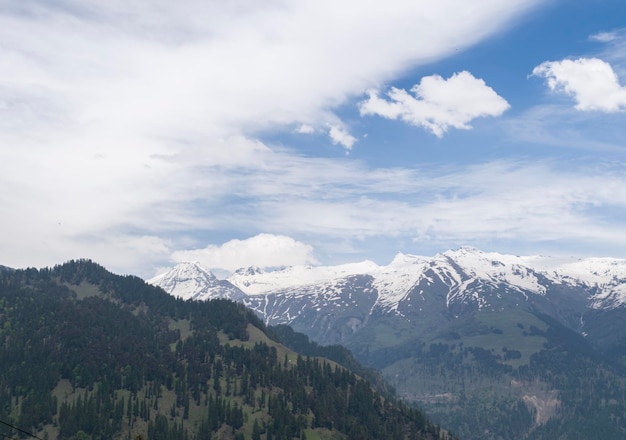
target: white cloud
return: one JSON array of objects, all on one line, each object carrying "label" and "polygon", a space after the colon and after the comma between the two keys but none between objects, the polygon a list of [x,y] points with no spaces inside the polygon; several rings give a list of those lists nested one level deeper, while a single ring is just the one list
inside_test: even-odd
[{"label": "white cloud", "polygon": [[[256,212],[257,206],[281,194],[304,194],[323,199],[329,193],[348,198],[346,189],[329,187],[344,178],[359,191],[376,183],[353,172],[357,168],[331,161],[302,159],[298,153],[265,145],[253,137],[256,132],[288,130],[305,120],[312,127],[344,127],[333,110],[370,88],[389,82],[415,65],[440,59],[504,29],[541,0],[474,0],[470,15],[461,0],[443,0],[427,3],[410,0],[373,1],[289,0],[283,1],[161,0],[65,0],[61,2],[9,2],[0,9],[0,228],[11,233],[0,234],[0,263],[13,266],[50,265],[69,258],[90,257],[118,271],[145,272],[173,249],[182,247],[192,235],[236,225],[238,235],[262,232]],[[346,129],[338,129],[338,139],[346,148],[350,139]],[[132,260],[122,260],[117,254],[132,255]],[[388,171],[366,170],[378,175]]]},{"label": "white cloud", "polygon": [[616,166],[614,170],[600,169],[585,174],[573,164],[567,164],[568,171],[559,170],[559,164],[539,164],[511,161],[501,161],[453,169],[446,167],[431,167],[411,172],[376,176],[371,186],[382,187],[398,178],[392,197],[382,197],[373,191],[365,197],[362,189],[353,188],[356,197],[348,199],[332,191],[323,199],[305,194],[301,197],[281,196],[285,203],[270,198],[263,201],[256,212],[265,219],[264,226],[269,229],[289,231],[292,236],[313,236],[321,232],[329,239],[355,241],[375,237],[414,237],[423,246],[444,242],[495,242],[503,239],[531,243],[546,241],[557,243],[602,243],[606,246],[626,245],[622,221],[611,222],[599,207],[626,212],[626,180],[620,167]]},{"label": "white cloud", "polygon": [[619,79],[609,63],[597,58],[580,58],[575,60],[568,60],[545,62],[533,69],[533,75],[546,78],[548,86],[552,91],[563,93],[574,98],[576,102],[575,108],[582,111],[591,111],[614,112],[626,110],[626,87],[619,85]]},{"label": "white cloud", "polygon": [[614,32],[599,32],[599,33],[591,35],[589,38],[589,40],[598,42],[603,43],[607,43],[611,42],[615,40],[619,37],[618,33]]},{"label": "white cloud", "polygon": [[438,75],[423,77],[421,81],[411,89],[413,96],[403,89],[393,88],[387,93],[389,100],[379,97],[377,92],[370,92],[368,99],[360,103],[360,109],[361,115],[376,115],[391,119],[400,119],[410,124],[424,127],[440,138],[449,128],[466,129],[472,128],[469,124],[475,117],[498,116],[509,108],[509,104],[481,79],[477,79],[470,72],[463,71],[453,75],[447,80]]},{"label": "white cloud", "polygon": [[306,124],[301,124],[296,130],[297,133],[304,134],[311,134],[315,132],[315,128],[310,125]]},{"label": "white cloud", "polygon": [[345,129],[337,126],[331,126],[329,130],[329,135],[334,145],[335,144],[339,144],[343,146],[347,150],[351,150],[353,146],[356,141],[356,138],[348,133]]},{"label": "white cloud", "polygon": [[313,254],[313,247],[286,236],[267,234],[260,234],[244,240],[232,240],[220,245],[209,245],[205,248],[196,250],[185,250],[177,251],[172,254],[172,261],[176,262],[197,261],[207,268],[218,269],[233,271],[239,268],[253,266],[264,268],[298,265],[313,264],[318,263]]}]

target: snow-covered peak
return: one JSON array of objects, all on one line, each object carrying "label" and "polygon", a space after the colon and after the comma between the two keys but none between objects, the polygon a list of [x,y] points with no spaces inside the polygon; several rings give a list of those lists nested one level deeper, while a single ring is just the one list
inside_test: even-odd
[{"label": "snow-covered peak", "polygon": [[212,280],[217,279],[212,273],[201,266],[199,262],[184,262],[176,265],[176,266],[164,273],[156,276],[146,282],[153,284],[157,284],[165,280],[184,280],[202,277]]},{"label": "snow-covered peak", "polygon": [[591,305],[595,308],[613,308],[626,304],[626,260],[615,259],[611,258],[588,258],[569,262],[561,265],[553,271],[554,277],[568,284],[581,284],[589,287],[595,290],[595,294],[591,299]]},{"label": "snow-covered peak", "polygon": [[297,287],[324,282],[353,275],[366,274],[374,271],[379,267],[371,261],[365,261],[358,263],[353,263],[335,266],[293,266],[280,270],[264,272],[246,273],[236,272],[227,279],[236,286],[249,295],[261,294],[283,289]]},{"label": "snow-covered peak", "polygon": [[525,265],[527,261],[528,257],[523,257],[512,255],[503,254],[495,252],[487,252],[471,247],[465,246],[458,249],[445,251],[443,254],[438,254],[435,258],[442,256],[451,259],[464,267],[473,268],[479,270],[484,269],[488,271],[493,267],[511,264]]},{"label": "snow-covered peak", "polygon": [[516,289],[541,294],[545,293],[545,287],[540,283],[533,263],[540,261],[542,257],[523,257],[492,252],[484,252],[474,248],[464,247],[457,250],[448,251],[439,255],[462,271],[466,278],[496,284],[507,284]]},{"label": "snow-covered peak", "polygon": [[519,290],[541,294],[546,293],[545,282],[539,278],[543,278],[562,284],[587,286],[595,292],[590,298],[590,304],[596,308],[611,308],[626,305],[626,260],[610,258],[590,258],[580,259],[559,257],[535,256],[516,256],[482,251],[471,248],[462,248],[457,250],[449,251],[439,255],[447,258],[465,273],[470,279],[504,283]]},{"label": "snow-covered peak", "polygon": [[244,268],[240,268],[235,271],[235,274],[243,276],[252,276],[257,275],[263,273],[263,272],[259,267],[255,266],[249,266],[251,267]]},{"label": "snow-covered peak", "polygon": [[430,260],[432,258],[423,256],[418,256],[410,254],[401,253],[397,253],[394,258],[391,262],[387,267],[394,267],[409,266],[422,263]]},{"label": "snow-covered peak", "polygon": [[590,286],[599,285],[615,282],[626,282],[626,260],[622,260],[610,258],[587,258],[563,264],[558,268],[558,272],[564,275],[581,281]]},{"label": "snow-covered peak", "polygon": [[227,282],[218,280],[212,273],[204,268],[198,262],[187,262],[179,264],[167,272],[157,276],[147,281],[150,284],[158,286],[162,288],[167,292],[177,297],[184,299],[204,300],[216,298],[227,298],[235,300],[240,299],[244,296],[239,289]]},{"label": "snow-covered peak", "polygon": [[418,284],[423,277],[431,262],[431,258],[399,253],[395,257],[389,265],[380,267],[372,274],[375,280],[373,286],[379,291],[379,298],[378,303],[385,308],[396,309],[399,302],[404,299],[414,285]]}]

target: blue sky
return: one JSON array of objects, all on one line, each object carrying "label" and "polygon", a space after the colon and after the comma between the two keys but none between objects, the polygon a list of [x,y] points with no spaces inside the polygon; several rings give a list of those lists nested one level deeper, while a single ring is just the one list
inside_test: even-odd
[{"label": "blue sky", "polygon": [[470,9],[463,0],[418,1],[192,0],[184,2],[133,0],[70,0],[0,3],[0,264],[16,267],[52,265],[73,258],[92,258],[115,271],[148,277],[176,262],[194,260],[222,274],[247,265],[273,267],[296,264],[333,264],[369,259],[384,265],[398,252],[428,255],[465,245],[502,253],[626,257],[626,4],[619,0],[475,0]]}]

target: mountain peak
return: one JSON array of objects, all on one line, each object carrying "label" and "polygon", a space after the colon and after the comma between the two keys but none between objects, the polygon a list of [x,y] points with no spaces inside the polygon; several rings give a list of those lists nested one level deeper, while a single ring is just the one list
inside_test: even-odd
[{"label": "mountain peak", "polygon": [[184,262],[177,265],[165,273],[151,279],[146,282],[160,287],[169,293],[183,299],[206,300],[217,298],[226,298],[236,300],[240,300],[246,296],[241,290],[227,281],[218,280],[213,273],[203,267],[197,262]]},{"label": "mountain peak", "polygon": [[[463,245],[455,249],[451,249],[446,251],[442,253],[442,255],[449,256],[467,256],[469,255],[482,256],[488,253],[477,248],[472,246],[467,245]],[[500,254],[495,254],[498,255]]]},{"label": "mountain peak", "polygon": [[394,266],[420,263],[424,261],[429,259],[428,257],[418,256],[412,254],[408,254],[400,252],[398,252],[394,257],[389,266]]},{"label": "mountain peak", "polygon": [[183,262],[175,266],[173,270],[180,276],[196,276],[200,274],[207,277],[211,279],[216,279],[215,275],[211,271],[206,269],[198,262]]},{"label": "mountain peak", "polygon": [[263,273],[263,270],[257,266],[250,266],[246,268],[244,267],[243,267],[236,270],[235,273],[236,274],[244,276],[251,276],[261,274]]}]

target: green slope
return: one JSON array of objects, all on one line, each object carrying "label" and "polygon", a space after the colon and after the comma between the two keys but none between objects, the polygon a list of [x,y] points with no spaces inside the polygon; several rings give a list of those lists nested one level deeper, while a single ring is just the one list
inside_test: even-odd
[{"label": "green slope", "polygon": [[[46,439],[164,439],[324,439],[328,438],[375,439],[424,439],[447,438],[447,434],[429,422],[420,412],[375,391],[375,387],[363,378],[369,375],[344,349],[307,346],[303,357],[278,341],[278,331],[268,330],[252,312],[237,304],[222,300],[200,303],[180,301],[134,277],[115,276],[90,261],[79,260],[49,269],[0,273],[0,419],[29,430]],[[17,433],[4,426],[0,435],[16,437]],[[291,333],[291,346],[300,337]],[[326,353],[336,360],[323,358]]]},{"label": "green slope", "polygon": [[496,312],[480,310],[453,320],[440,322],[429,331],[418,325],[411,326],[399,317],[388,317],[370,321],[369,326],[354,336],[349,344],[358,359],[381,370],[384,376],[404,399],[416,402],[437,422],[447,426],[463,439],[544,439],[548,438],[579,439],[599,438],[620,440],[626,436],[626,376],[621,366],[594,348],[587,339],[537,308],[505,308]]}]

